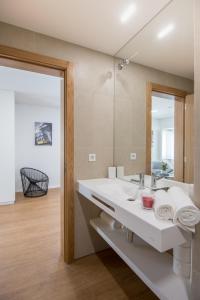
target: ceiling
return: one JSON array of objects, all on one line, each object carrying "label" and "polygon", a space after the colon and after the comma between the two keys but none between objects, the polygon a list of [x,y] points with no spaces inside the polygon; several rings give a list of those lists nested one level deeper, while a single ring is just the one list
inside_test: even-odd
[{"label": "ceiling", "polygon": [[[193,79],[194,69],[194,58],[193,51],[194,53],[193,28],[193,0],[175,0],[164,10],[134,39],[127,44],[117,55],[121,57],[130,57],[133,55],[133,61],[140,64],[158,69],[167,72],[188,78]],[[160,31],[168,26],[170,24],[174,24],[174,30],[163,39],[159,39],[158,35]]]},{"label": "ceiling", "polygon": [[41,74],[27,71],[21,70],[5,67],[0,66],[0,89],[6,90],[10,90],[15,92],[15,97],[16,103],[45,106],[59,107],[60,103],[60,83],[62,79],[55,77]]},{"label": "ceiling", "polygon": [[[193,78],[193,0],[100,0],[27,0],[0,0],[0,21],[8,23],[63,40],[67,41],[105,53],[123,58],[132,56],[137,53],[133,60],[138,63],[181,76],[189,78]],[[170,22],[175,23],[175,30],[168,36],[164,39],[158,41],[157,37],[158,31]],[[135,5],[135,11],[127,22],[121,23],[121,17],[130,5]],[[134,35],[138,36],[126,44]]]},{"label": "ceiling", "polygon": [[[161,9],[169,0],[80,0],[4,0],[0,0],[0,20],[12,24],[41,33],[102,52],[113,55]],[[132,2],[136,7],[136,11],[132,18],[127,22],[122,24],[120,20],[122,14]]]}]

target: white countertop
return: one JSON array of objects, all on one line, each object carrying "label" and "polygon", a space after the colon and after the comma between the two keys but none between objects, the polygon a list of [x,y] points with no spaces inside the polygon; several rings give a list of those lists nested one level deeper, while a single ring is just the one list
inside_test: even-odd
[{"label": "white countertop", "polygon": [[113,179],[102,178],[102,179],[78,180],[77,191],[89,200],[134,232],[156,249],[161,252],[163,252],[172,248],[185,242],[185,236],[187,234],[170,221],[163,221],[156,218],[153,210],[146,210],[142,208],[141,201],[140,199],[131,202],[127,200],[138,189],[138,185],[118,179]]}]

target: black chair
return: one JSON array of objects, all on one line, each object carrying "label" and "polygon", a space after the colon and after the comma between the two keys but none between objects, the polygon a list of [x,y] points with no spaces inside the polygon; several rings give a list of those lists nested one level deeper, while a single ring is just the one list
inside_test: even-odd
[{"label": "black chair", "polygon": [[24,196],[29,197],[40,197],[46,195],[48,191],[49,177],[44,173],[38,170],[31,168],[22,168],[20,171],[22,183],[23,190]]}]

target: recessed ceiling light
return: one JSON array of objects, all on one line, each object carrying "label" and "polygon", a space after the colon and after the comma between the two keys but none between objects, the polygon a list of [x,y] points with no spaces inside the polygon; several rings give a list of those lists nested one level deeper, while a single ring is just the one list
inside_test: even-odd
[{"label": "recessed ceiling light", "polygon": [[136,10],[136,5],[133,3],[129,5],[127,9],[123,12],[120,19],[122,23],[126,23],[130,18]]},{"label": "recessed ceiling light", "polygon": [[175,24],[169,24],[169,25],[162,29],[158,34],[158,38],[161,39],[168,35],[169,33],[173,31],[175,26],[173,25]]}]

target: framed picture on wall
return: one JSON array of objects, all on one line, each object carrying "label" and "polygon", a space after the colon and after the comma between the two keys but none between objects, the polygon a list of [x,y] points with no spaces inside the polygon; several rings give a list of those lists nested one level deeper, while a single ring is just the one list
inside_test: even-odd
[{"label": "framed picture on wall", "polygon": [[52,123],[40,122],[35,122],[35,145],[52,145]]}]

